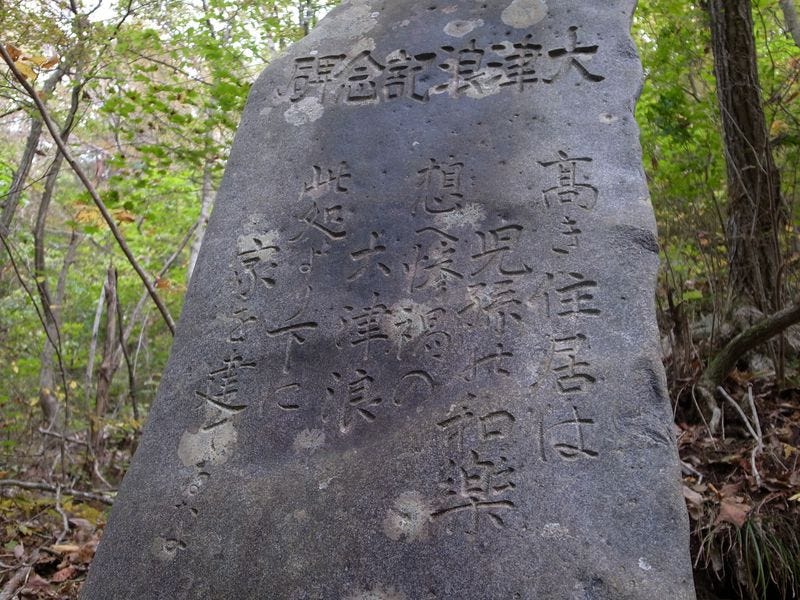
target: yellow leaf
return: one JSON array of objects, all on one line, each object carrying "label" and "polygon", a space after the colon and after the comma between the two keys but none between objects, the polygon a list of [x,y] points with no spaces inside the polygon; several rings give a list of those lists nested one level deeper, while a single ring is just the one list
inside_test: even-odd
[{"label": "yellow leaf", "polygon": [[783,442],[783,451],[784,459],[788,459],[793,453],[800,453],[800,450],[789,444]]},{"label": "yellow leaf", "polygon": [[32,68],[25,62],[21,61],[16,61],[14,65],[22,76],[26,79],[33,80],[36,78],[36,75]]},{"label": "yellow leaf", "polygon": [[19,368],[16,362],[12,362],[11,364],[12,370],[15,374],[18,374],[19,372]]},{"label": "yellow leaf", "polygon": [[800,493],[796,493],[798,494],[795,494],[788,499],[791,501],[800,502]]},{"label": "yellow leaf", "polygon": [[777,118],[771,125],[770,130],[770,137],[776,137],[779,135],[787,133],[789,131],[789,127],[787,123]]},{"label": "yellow leaf", "polygon": [[100,226],[104,225],[104,221],[98,209],[92,207],[82,206],[75,215],[74,220],[79,223]]},{"label": "yellow leaf", "polygon": [[42,67],[46,63],[48,62],[49,58],[42,55],[35,55],[31,56],[25,56],[23,60],[32,63],[38,67]]},{"label": "yellow leaf", "polygon": [[59,55],[55,55],[47,59],[41,66],[42,68],[47,69],[51,68],[57,65],[60,59]]},{"label": "yellow leaf", "polygon": [[117,222],[120,223],[124,222],[129,223],[135,222],[137,216],[132,213],[123,209],[114,210],[113,214]]},{"label": "yellow leaf", "polygon": [[72,391],[73,390],[77,388],[77,382],[73,380],[72,379],[69,383],[69,387]]},{"label": "yellow leaf", "polygon": [[80,550],[80,546],[73,544],[58,544],[51,546],[51,549],[57,553],[64,554],[72,552],[76,552]]}]

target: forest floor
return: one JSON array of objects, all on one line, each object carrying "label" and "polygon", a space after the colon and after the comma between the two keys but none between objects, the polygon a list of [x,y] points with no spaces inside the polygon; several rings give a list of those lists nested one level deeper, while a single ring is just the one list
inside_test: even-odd
[{"label": "forest floor", "polygon": [[[684,467],[683,488],[692,527],[692,555],[699,600],[757,599],[772,600],[795,598],[800,584],[793,577],[800,559],[800,431],[800,388],[776,390],[768,380],[748,381],[744,374],[735,373],[732,380],[742,413],[727,405],[721,432],[712,438],[705,424],[690,422],[678,412],[676,418],[679,450]],[[0,487],[0,600],[76,599],[106,522],[108,507],[104,503],[50,491]],[[41,481],[41,473],[31,470],[21,473],[0,473],[0,479],[12,478],[30,482]],[[751,416],[749,394],[758,408],[758,420]]]}]

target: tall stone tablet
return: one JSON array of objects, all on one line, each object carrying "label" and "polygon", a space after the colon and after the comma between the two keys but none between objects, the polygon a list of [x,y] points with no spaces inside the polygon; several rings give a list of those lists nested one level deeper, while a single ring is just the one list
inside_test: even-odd
[{"label": "tall stone tablet", "polygon": [[190,289],[171,358],[142,441],[126,478],[83,593],[86,600],[129,599],[534,600],[693,599],[686,518],[657,339],[653,296],[658,247],[632,111],[643,76],[629,31],[635,0],[351,0],[333,11],[314,32],[266,69],[251,93]]}]

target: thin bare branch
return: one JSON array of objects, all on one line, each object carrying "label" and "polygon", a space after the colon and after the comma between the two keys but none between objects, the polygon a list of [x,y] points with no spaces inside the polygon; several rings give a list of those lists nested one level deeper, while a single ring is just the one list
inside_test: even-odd
[{"label": "thin bare branch", "polygon": [[9,487],[16,487],[21,489],[45,491],[56,494],[60,487],[61,493],[67,495],[86,500],[97,501],[107,505],[113,505],[113,498],[100,493],[88,492],[73,489],[49,484],[41,482],[32,482],[10,479],[0,479],[0,488]]},{"label": "thin bare branch", "polygon": [[175,324],[166,306],[156,291],[152,283],[132,253],[110,213],[89,179],[62,140],[56,127],[46,108],[32,86],[18,70],[5,47],[5,43],[0,39],[0,54],[19,83],[31,97],[42,117],[54,141],[91,197],[128,261],[139,276],[162,316],[170,331],[174,336],[175,330]]}]

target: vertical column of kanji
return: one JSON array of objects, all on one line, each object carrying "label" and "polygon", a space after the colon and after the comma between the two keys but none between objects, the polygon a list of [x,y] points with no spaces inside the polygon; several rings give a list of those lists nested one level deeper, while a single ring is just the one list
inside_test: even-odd
[{"label": "vertical column of kanji", "polygon": [[[310,177],[301,184],[295,209],[283,218],[280,229],[286,231],[290,270],[294,275],[294,293],[274,307],[266,331],[267,336],[280,346],[280,368],[276,370],[269,382],[268,409],[280,421],[288,420],[295,426],[301,423],[310,424],[295,439],[306,445],[322,444],[325,433],[321,426],[326,421],[325,406],[322,400],[324,384],[309,377],[309,364],[296,356],[312,336],[318,336],[323,326],[318,319],[320,301],[326,297],[319,287],[320,274],[330,266],[331,253],[347,246],[353,235],[347,231],[353,208],[348,204],[351,194],[352,176],[347,161],[338,161],[331,164],[312,164],[307,167]],[[320,61],[325,65],[335,57],[323,57]],[[319,83],[321,74],[317,71],[313,82]]]},{"label": "vertical column of kanji", "polygon": [[251,385],[258,367],[252,348],[251,337],[261,318],[254,311],[251,304],[261,296],[274,294],[277,283],[274,275],[282,250],[268,234],[239,235],[235,246],[232,271],[227,274],[233,284],[226,300],[227,308],[223,316],[225,322],[224,349],[206,370],[204,378],[194,386],[195,411],[197,418],[195,425],[183,433],[179,442],[178,454],[182,462],[191,472],[180,484],[180,492],[167,519],[168,525],[157,541],[158,557],[169,562],[180,553],[190,549],[193,532],[202,519],[202,500],[204,492],[225,463],[235,455],[238,438],[237,428],[252,405],[251,398],[243,390]]},{"label": "vertical column of kanji", "polygon": [[414,234],[413,248],[404,264],[407,297],[392,307],[399,356],[414,359],[405,349],[413,350],[446,392],[435,405],[431,444],[443,447],[439,481],[428,494],[431,499],[431,520],[437,530],[457,530],[473,541],[505,528],[515,507],[515,479],[514,434],[516,418],[509,405],[517,368],[512,338],[523,326],[525,309],[520,286],[533,269],[519,257],[518,247],[527,231],[521,223],[507,221],[497,215],[496,199],[476,198],[469,165],[455,155],[430,158],[417,169],[415,193],[410,208]]},{"label": "vertical column of kanji", "polygon": [[547,182],[538,204],[544,211],[552,232],[550,250],[554,268],[543,275],[541,288],[536,295],[547,318],[551,337],[546,368],[541,379],[534,385],[538,407],[538,438],[540,459],[544,462],[556,459],[574,461],[595,459],[600,455],[595,413],[598,376],[592,363],[590,327],[602,314],[599,298],[600,288],[594,274],[585,272],[583,265],[592,264],[581,247],[585,225],[598,200],[598,191],[591,183],[589,174],[592,158],[584,156],[573,156],[559,149],[553,159],[540,161]]}]

